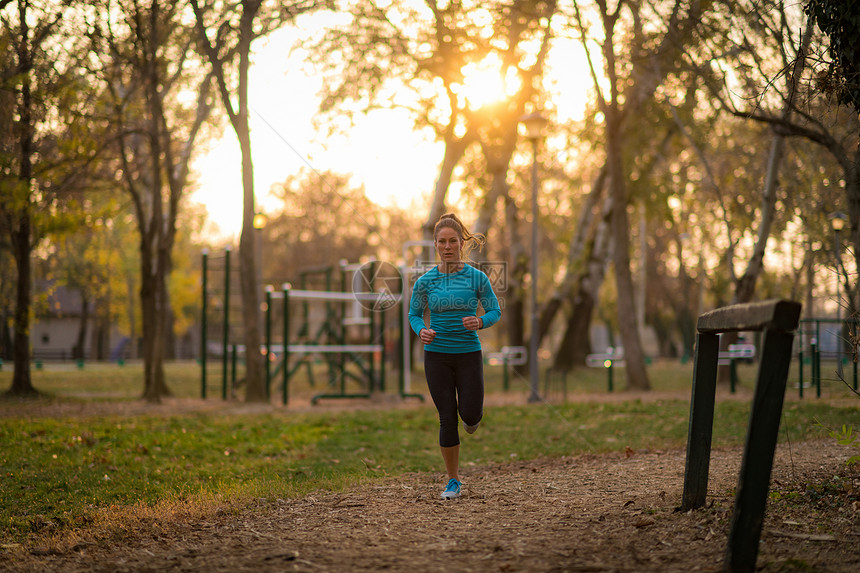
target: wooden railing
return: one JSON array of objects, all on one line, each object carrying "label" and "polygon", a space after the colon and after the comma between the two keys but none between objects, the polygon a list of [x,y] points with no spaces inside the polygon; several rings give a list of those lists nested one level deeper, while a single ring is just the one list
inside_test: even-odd
[{"label": "wooden railing", "polygon": [[737,331],[763,331],[762,349],[735,500],[723,570],[733,572],[754,572],[768,492],[795,332],[799,324],[801,304],[793,301],[776,300],[724,307],[704,314],[698,318],[696,348],[689,425],[683,497],[679,510],[684,511],[705,506],[713,426],[715,396],[719,355],[719,333]]}]

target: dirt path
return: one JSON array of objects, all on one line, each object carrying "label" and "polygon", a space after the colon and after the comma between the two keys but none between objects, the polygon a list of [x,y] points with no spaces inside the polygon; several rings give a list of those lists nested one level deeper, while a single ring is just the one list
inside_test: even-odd
[{"label": "dirt path", "polygon": [[[740,459],[740,449],[712,452],[708,508],[684,514],[672,512],[682,498],[684,451],[592,455],[468,468],[463,474],[464,496],[455,502],[438,499],[443,482],[442,474],[413,474],[338,493],[321,493],[299,500],[258,500],[255,506],[199,518],[158,520],[116,533],[111,539],[87,539],[86,532],[39,549],[5,548],[0,552],[0,569],[9,571],[118,572],[207,571],[300,572],[384,571],[409,573],[440,572],[720,571]],[[844,474],[848,449],[829,440],[781,446],[775,461],[772,490],[782,494],[769,503],[757,565],[765,571],[860,572],[860,504],[841,480],[842,491],[804,494],[806,483],[828,483],[835,475]],[[860,478],[854,470],[853,486],[860,487]]]}]

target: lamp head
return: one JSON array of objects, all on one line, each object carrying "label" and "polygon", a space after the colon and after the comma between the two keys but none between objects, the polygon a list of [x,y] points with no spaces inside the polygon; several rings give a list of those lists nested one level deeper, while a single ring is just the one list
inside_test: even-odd
[{"label": "lamp head", "polygon": [[266,215],[261,212],[259,212],[254,215],[253,222],[253,227],[256,229],[262,229],[267,225],[268,219]]},{"label": "lamp head", "polygon": [[829,216],[833,230],[837,232],[841,231],[844,227],[847,221],[847,217],[842,211],[838,211],[833,213]]},{"label": "lamp head", "polygon": [[539,140],[542,136],[543,130],[549,121],[542,115],[536,111],[520,118],[519,122],[523,124],[526,130],[526,134],[527,138],[533,141]]}]

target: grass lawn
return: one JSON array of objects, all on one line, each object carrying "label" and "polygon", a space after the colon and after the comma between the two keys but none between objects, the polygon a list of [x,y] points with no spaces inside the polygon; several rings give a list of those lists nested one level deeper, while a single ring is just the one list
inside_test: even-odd
[{"label": "grass lawn", "polygon": [[[36,401],[4,404],[5,417],[0,417],[0,542],[20,542],[32,533],[72,528],[90,522],[103,512],[180,503],[203,507],[258,498],[300,497],[316,490],[338,490],[366,480],[412,472],[441,472],[435,409],[428,403],[407,408],[338,410],[305,408],[300,411],[276,406],[252,414],[223,411],[174,414],[38,417],[27,415],[28,405],[94,401],[133,401],[141,394],[141,365],[87,365],[83,367],[49,365],[33,372],[34,385],[50,396]],[[691,365],[657,364],[650,369],[655,391],[677,391],[678,398],[644,400],[631,397],[606,401],[578,401],[488,406],[481,429],[463,449],[461,463],[468,466],[522,459],[624,450],[684,448],[687,429]],[[845,424],[860,427],[860,405],[840,383],[829,385],[824,399],[816,399],[811,388],[805,400],[797,400],[789,378],[789,399],[784,409],[780,439],[797,441],[824,436]],[[749,400],[727,399],[717,402],[713,447],[742,445],[749,413]],[[166,375],[176,398],[200,398],[199,367],[193,364],[170,364]],[[569,395],[606,394],[606,372],[596,369],[579,372],[567,382]],[[326,389],[324,366],[313,388],[298,376],[290,395],[302,399]],[[487,388],[490,395],[502,392],[502,374],[496,367],[487,367]],[[521,377],[510,378],[511,391],[523,391],[528,385]],[[11,384],[11,367],[0,370],[0,388]],[[422,374],[413,377],[413,391],[426,393]],[[747,389],[752,383],[754,369],[743,368],[741,375]],[[623,371],[617,370],[616,389],[623,384]],[[397,388],[395,373],[388,380],[389,389]],[[211,389],[212,401],[220,400],[220,392]]]}]

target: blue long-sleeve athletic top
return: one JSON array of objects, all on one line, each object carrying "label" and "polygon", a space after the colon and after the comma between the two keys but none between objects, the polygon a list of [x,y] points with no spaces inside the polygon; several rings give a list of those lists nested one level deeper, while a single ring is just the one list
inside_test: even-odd
[{"label": "blue long-sleeve athletic top", "polygon": [[[411,327],[417,335],[423,328],[430,328],[436,332],[436,338],[429,344],[425,345],[425,350],[446,353],[463,353],[481,350],[480,340],[476,331],[466,329],[461,321],[464,317],[477,314],[477,309],[479,302],[485,314],[480,317],[483,322],[482,328],[487,328],[498,322],[501,316],[499,303],[486,274],[465,263],[461,270],[453,273],[443,273],[435,267],[420,277],[414,286],[409,308],[409,321]],[[430,326],[425,325],[424,312],[429,307],[430,313]]]}]

